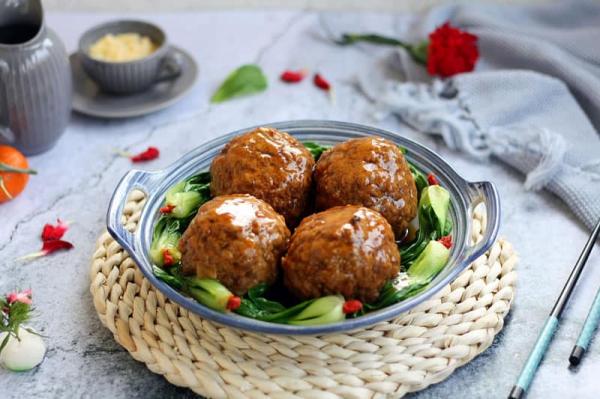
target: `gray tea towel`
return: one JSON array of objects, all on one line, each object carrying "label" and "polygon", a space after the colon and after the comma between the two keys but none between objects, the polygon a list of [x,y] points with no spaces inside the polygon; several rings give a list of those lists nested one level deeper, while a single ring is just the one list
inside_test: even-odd
[{"label": "gray tea towel", "polygon": [[422,132],[442,136],[447,145],[477,158],[492,156],[522,171],[526,176],[525,185],[527,189],[547,188],[565,201],[579,218],[591,229],[600,217],[600,122],[600,4],[577,1],[533,6],[467,5],[436,8],[421,18],[416,18],[409,40],[427,37],[428,33],[446,21],[477,35],[481,57],[474,72],[461,74],[445,81],[425,78],[424,67],[417,65],[400,49],[401,63],[407,83],[388,82],[382,87],[374,87],[373,73],[366,79],[358,78],[365,93],[375,100],[381,110],[396,113],[406,122]]}]

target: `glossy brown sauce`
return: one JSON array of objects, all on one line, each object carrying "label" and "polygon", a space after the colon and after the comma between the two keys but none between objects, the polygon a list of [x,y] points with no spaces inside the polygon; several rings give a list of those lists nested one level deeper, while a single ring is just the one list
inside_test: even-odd
[{"label": "glossy brown sauce", "polygon": [[310,152],[294,137],[286,133],[270,128],[259,128],[251,132],[239,136],[230,141],[213,161],[211,167],[212,182],[211,187],[211,193],[215,196],[226,194],[245,193],[250,194],[269,203],[275,210],[284,216],[289,227],[297,226],[302,216],[306,214],[309,203],[312,184],[312,172],[314,165],[314,160]]},{"label": "glossy brown sauce", "polygon": [[316,164],[314,176],[316,191],[315,203],[318,210],[323,210],[336,206],[349,204],[365,206],[379,212],[388,220],[397,236],[402,236],[417,212],[417,193],[416,186],[408,165],[401,151],[394,143],[379,137],[355,138],[339,144],[324,153]]}]

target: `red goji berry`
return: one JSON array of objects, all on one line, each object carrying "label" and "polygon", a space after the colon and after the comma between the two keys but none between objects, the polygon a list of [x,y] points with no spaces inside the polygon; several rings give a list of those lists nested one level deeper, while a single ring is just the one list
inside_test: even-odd
[{"label": "red goji berry", "polygon": [[167,204],[159,209],[160,213],[167,214],[172,213],[172,212],[175,207],[176,206],[171,204]]},{"label": "red goji berry", "polygon": [[163,252],[163,265],[166,266],[171,266],[175,263],[174,260],[173,256],[171,254],[168,249],[164,249]]},{"label": "red goji berry", "polygon": [[427,180],[430,186],[431,185],[439,185],[439,182],[437,178],[433,173],[429,173],[427,176]]},{"label": "red goji berry", "polygon": [[355,313],[361,310],[363,306],[362,302],[358,300],[354,299],[345,302],[342,309],[344,314],[350,314]]},{"label": "red goji berry", "polygon": [[226,307],[229,310],[233,310],[231,311],[238,309],[241,305],[241,298],[237,296],[231,295],[233,296],[229,297]]},{"label": "red goji berry", "polygon": [[452,246],[452,237],[451,235],[447,235],[440,238],[438,241],[439,242],[447,248],[450,249]]}]

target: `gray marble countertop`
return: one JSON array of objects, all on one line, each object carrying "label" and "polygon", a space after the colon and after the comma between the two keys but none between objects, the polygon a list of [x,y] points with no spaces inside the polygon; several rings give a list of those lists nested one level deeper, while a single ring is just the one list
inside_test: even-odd
[{"label": "gray marble countertop", "polygon": [[[212,12],[139,16],[163,25],[171,41],[193,53],[200,66],[200,78],[188,97],[166,110],[146,117],[117,121],[101,120],[75,114],[64,136],[52,151],[31,158],[31,166],[39,171],[20,198],[0,207],[0,293],[19,287],[32,287],[37,316],[32,324],[46,334],[49,351],[43,364],[33,371],[13,374],[0,369],[0,397],[112,397],[160,398],[193,396],[190,391],[175,387],[131,358],[100,323],[89,295],[89,265],[97,237],[104,228],[106,205],[119,178],[132,167],[129,160],[114,156],[114,148],[138,152],[153,144],[161,149],[161,158],[140,166],[150,169],[163,168],[194,147],[211,138],[246,126],[290,119],[332,119],[377,125],[397,132],[434,148],[468,180],[492,180],[499,188],[503,202],[501,235],[511,241],[520,255],[518,290],[504,330],[499,334],[491,348],[443,382],[410,397],[501,398],[506,397],[588,234],[561,201],[547,193],[524,192],[521,175],[496,163],[478,164],[446,149],[443,145],[409,129],[394,118],[376,122],[372,117],[372,107],[352,85],[352,77],[375,60],[385,56],[390,50],[369,48],[337,48],[323,39],[318,14],[303,11],[293,12],[280,11]],[[529,398],[593,398],[600,394],[600,342],[594,342],[579,371],[569,371],[567,358],[600,281],[600,250],[592,257],[535,381]],[[260,95],[216,105],[208,104],[209,96],[228,72],[244,63],[258,62],[270,79],[270,90]],[[76,248],[28,263],[16,262],[15,258],[38,249],[41,226],[58,218],[74,222],[66,237]],[[116,14],[49,14],[48,21],[72,52],[81,33],[93,24],[120,16]],[[308,82],[294,87],[280,83],[277,77],[283,69],[304,67],[320,71],[333,81],[338,99],[334,105]],[[375,30],[389,33],[406,29],[406,17],[387,14],[340,14],[358,30]]]}]

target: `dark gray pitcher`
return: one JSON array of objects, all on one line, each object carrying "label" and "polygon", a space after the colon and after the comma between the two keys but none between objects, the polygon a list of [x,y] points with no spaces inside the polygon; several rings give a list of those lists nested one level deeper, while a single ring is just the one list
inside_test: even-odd
[{"label": "dark gray pitcher", "polygon": [[12,145],[29,155],[43,152],[51,148],[63,133],[69,120],[71,109],[72,81],[69,60],[63,44],[56,34],[45,26],[41,0],[0,0],[0,144]]}]

